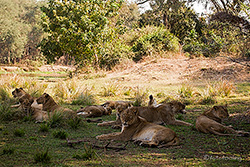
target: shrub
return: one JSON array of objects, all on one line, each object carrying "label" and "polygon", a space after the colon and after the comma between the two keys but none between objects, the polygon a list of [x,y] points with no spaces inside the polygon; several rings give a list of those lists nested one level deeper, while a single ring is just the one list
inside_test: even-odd
[{"label": "shrub", "polygon": [[52,116],[49,112],[49,118],[48,125],[52,128],[58,127],[62,125],[63,121],[63,114],[60,112],[53,112],[53,114]]},{"label": "shrub", "polygon": [[51,158],[51,157],[48,152],[48,148],[46,151],[38,151],[36,154],[35,152],[34,159],[37,164],[39,162],[46,163],[50,162]]},{"label": "shrub", "polygon": [[68,135],[65,131],[61,130],[57,131],[55,131],[53,132],[53,136],[56,138],[62,139],[66,139]]},{"label": "shrub", "polygon": [[133,42],[132,50],[135,54],[134,58],[134,61],[139,61],[143,56],[147,56],[152,54],[155,53],[159,53],[163,51],[172,51],[176,52],[179,51],[179,45],[178,38],[169,32],[170,31],[161,27],[148,26],[146,27],[141,29],[140,31],[141,33],[139,38],[135,39],[134,44]]},{"label": "shrub", "polygon": [[15,129],[14,134],[14,135],[18,137],[22,137],[26,134],[25,133],[24,129]]},{"label": "shrub", "polygon": [[9,103],[7,102],[6,102],[2,104],[0,102],[0,120],[3,121],[10,121],[14,119],[15,113],[11,108]]},{"label": "shrub", "polygon": [[83,92],[76,98],[77,99],[72,101],[72,105],[92,105],[97,102],[96,101],[96,100],[94,96],[95,95],[92,95],[90,91],[86,90],[84,91],[86,92]]},{"label": "shrub", "polygon": [[48,124],[46,124],[42,123],[40,126],[39,131],[42,132],[48,132],[49,131],[49,127]]},{"label": "shrub", "polygon": [[73,129],[77,129],[80,125],[82,119],[79,117],[74,117],[69,119],[68,118],[67,122],[69,126]]},{"label": "shrub", "polygon": [[108,84],[104,84],[106,85],[101,88],[103,88],[103,92],[102,93],[101,92],[102,96],[106,97],[109,96],[113,96],[117,95],[117,93],[119,86],[116,82],[116,84],[114,83],[106,83]]},{"label": "shrub", "polygon": [[149,95],[148,94],[148,90],[144,91],[142,91],[138,88],[139,89],[135,92],[134,103],[133,105],[136,106],[140,106],[145,105],[145,101],[147,101]]},{"label": "shrub", "polygon": [[85,143],[84,146],[84,152],[82,153],[78,153],[74,155],[73,154],[73,158],[84,160],[90,160],[95,158],[96,153],[92,148],[91,146],[87,147]]}]

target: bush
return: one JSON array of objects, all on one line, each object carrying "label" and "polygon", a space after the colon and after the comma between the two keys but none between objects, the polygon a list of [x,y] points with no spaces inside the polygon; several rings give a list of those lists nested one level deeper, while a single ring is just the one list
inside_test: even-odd
[{"label": "bush", "polygon": [[63,114],[60,112],[53,112],[53,113],[52,117],[50,112],[49,115],[48,127],[49,126],[52,128],[58,127],[62,125],[63,121]]},{"label": "bush", "polygon": [[134,101],[133,105],[135,106],[139,106],[146,105],[145,102],[146,101],[148,100],[149,95],[148,94],[148,90],[144,91],[141,91],[138,87],[138,89],[135,93]]},{"label": "bush", "polygon": [[80,125],[82,119],[79,117],[75,117],[68,119],[68,121],[67,122],[69,126],[73,129],[77,129]]},{"label": "bush", "polygon": [[90,94],[90,91],[86,90],[86,91],[81,93],[76,99],[72,101],[72,105],[94,105],[92,104],[96,103],[96,99],[95,99],[94,95]]},{"label": "bush", "polygon": [[85,143],[84,145],[84,152],[82,153],[80,153],[73,155],[73,158],[84,160],[90,160],[95,158],[96,153],[92,148],[91,146],[87,147]]},{"label": "bush", "polygon": [[0,120],[3,121],[10,121],[14,119],[15,115],[15,113],[11,108],[9,103],[6,102],[2,104],[0,102]]},{"label": "bush", "polygon": [[151,55],[156,53],[160,53],[163,51],[172,51],[176,52],[179,51],[179,45],[178,38],[177,38],[166,29],[165,29],[162,27],[147,26],[147,27],[141,29],[141,36],[133,42],[132,50],[135,54],[135,56],[133,58],[134,61],[139,61],[144,56],[146,56]]},{"label": "bush", "polygon": [[40,151],[35,154],[34,157],[35,162],[38,163],[39,162],[46,163],[50,162],[51,158],[51,157],[48,152],[48,148],[46,151],[41,151],[43,152]]},{"label": "bush", "polygon": [[48,132],[49,131],[49,127],[48,124],[46,124],[42,123],[40,126],[39,131],[42,132]]},{"label": "bush", "polygon": [[61,130],[57,131],[55,131],[53,132],[53,136],[56,138],[62,139],[66,139],[68,135],[65,131]]},{"label": "bush", "polygon": [[18,137],[22,137],[26,134],[25,133],[24,129],[15,129],[14,134],[14,135]]}]

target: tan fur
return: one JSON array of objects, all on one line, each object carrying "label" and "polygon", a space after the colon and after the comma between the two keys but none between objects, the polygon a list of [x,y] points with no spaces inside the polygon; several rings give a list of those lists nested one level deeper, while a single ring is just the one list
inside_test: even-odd
[{"label": "tan fur", "polygon": [[124,105],[118,105],[116,108],[117,113],[116,114],[116,120],[114,121],[108,121],[96,124],[99,126],[111,126],[113,128],[118,129],[116,128],[121,128],[121,123],[120,116],[121,112],[128,108],[128,106]]},{"label": "tan fur", "polygon": [[57,104],[54,100],[49,94],[45,93],[37,99],[37,103],[40,104],[44,105],[43,106],[42,110],[45,111],[50,112],[48,113],[53,112],[62,112],[66,114],[68,115],[66,116],[71,116],[75,117],[77,113],[72,110],[67,108],[65,108]]},{"label": "tan fur", "polygon": [[241,136],[249,136],[249,133],[247,132],[241,131],[237,131],[232,128],[232,127],[221,124],[222,120],[223,119],[228,118],[229,115],[226,106],[215,106],[209,110],[204,112],[204,113],[197,117],[196,122],[196,128],[199,132],[217,134],[215,135],[226,136],[232,135]]},{"label": "tan fur", "polygon": [[31,116],[33,120],[37,121],[36,122],[36,123],[41,122],[47,121],[48,119],[48,113],[45,111],[43,111],[37,108],[31,106],[30,101],[27,99],[23,99],[25,100],[21,100],[21,104],[23,112],[24,111],[26,111],[27,116]]},{"label": "tan fur", "polygon": [[140,143],[140,145],[149,146],[165,147],[177,145],[179,144],[179,140],[174,131],[170,129],[163,126],[147,122],[146,120],[138,116],[138,112],[135,108],[131,107],[133,108],[129,108],[122,112],[120,116],[122,124],[122,128],[121,132],[117,132],[113,133],[100,135],[96,137],[97,139],[102,140],[113,140],[128,141],[132,140]]},{"label": "tan fur", "polygon": [[106,107],[98,105],[90,105],[92,106],[87,106],[78,110],[77,111],[77,115],[81,115],[85,117],[85,118],[90,117],[100,117],[104,115],[110,115],[112,111],[113,110],[109,107]]},{"label": "tan fur", "polygon": [[21,103],[20,101],[26,101],[26,99],[28,100],[30,105],[35,108],[41,109],[42,107],[42,105],[38,105],[35,98],[30,95],[23,90],[23,88],[16,88],[12,93],[12,94],[14,98],[18,98],[19,99],[19,104],[15,105],[12,105],[11,108],[16,108],[20,107],[21,109]]},{"label": "tan fur", "polygon": [[161,104],[156,107],[150,106],[152,107],[133,107],[136,108],[138,111],[140,116],[144,118],[149,122],[152,122],[157,124],[176,125],[181,125],[192,126],[192,124],[179,120],[175,119],[175,114],[178,113],[185,113],[185,105],[184,105],[181,103],[176,101],[172,101],[172,102]]},{"label": "tan fur", "polygon": [[103,104],[102,105],[102,106],[109,107],[113,110],[114,109],[115,109],[119,106],[123,106],[125,108],[132,107],[133,106],[133,102],[129,101],[108,101]]}]

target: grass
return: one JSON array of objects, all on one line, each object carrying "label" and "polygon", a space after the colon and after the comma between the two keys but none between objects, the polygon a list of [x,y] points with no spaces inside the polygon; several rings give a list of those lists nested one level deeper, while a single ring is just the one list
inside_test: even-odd
[{"label": "grass", "polygon": [[[92,146],[98,146],[103,147],[108,144],[108,141],[99,141],[95,139],[96,135],[120,131],[109,127],[98,127],[96,123],[87,123],[84,118],[73,120],[64,120],[60,114],[54,114],[50,119],[48,123],[37,124],[30,120],[13,118],[17,114],[14,108],[10,108],[10,103],[5,103],[3,99],[0,104],[0,166],[129,166],[217,166],[248,166],[250,162],[250,157],[249,138],[241,137],[223,137],[212,135],[199,133],[194,127],[176,126],[167,126],[176,132],[180,139],[181,145],[167,148],[149,148],[138,146],[132,142],[128,142],[126,149],[118,152],[112,149],[92,148]],[[138,85],[117,81],[115,84],[102,78],[97,78],[86,80],[63,80],[59,79],[62,86],[65,85],[65,92],[75,89],[70,96],[60,96],[62,105],[75,110],[81,107],[80,105],[87,105],[87,103],[81,103],[81,93],[85,94],[86,87],[81,89],[76,85],[86,85],[91,86],[91,90],[86,96],[87,101],[92,94],[99,101],[95,103],[101,104],[107,100],[131,100],[136,101],[138,105],[146,105],[148,101],[148,95],[152,93],[158,102],[164,101],[177,100],[190,100],[186,107],[187,115],[176,115],[177,118],[194,124],[197,116],[207,109],[213,106],[214,98],[216,99],[215,104],[228,104],[228,109],[230,113],[242,113],[249,109],[250,104],[249,89],[249,83],[236,83],[231,87],[226,84],[221,84],[222,90],[226,91],[228,87],[233,88],[227,96],[226,93],[212,95],[204,92],[208,92],[208,87],[205,81],[203,85],[194,83],[190,84],[190,89],[186,88],[189,84],[185,85],[181,84],[156,86],[154,88]],[[21,78],[18,75],[11,78],[1,78],[2,94],[2,99],[7,98],[9,102],[14,102],[11,93],[15,86],[21,86],[26,82],[26,88],[30,93],[44,85],[48,85],[43,91],[55,95],[54,89],[58,82],[34,81],[32,86],[29,78]],[[237,129],[250,131],[249,124],[237,121],[226,121],[226,125],[230,124]],[[112,141],[109,146],[118,147],[123,147],[127,142]],[[103,121],[115,120],[115,112],[110,115],[101,117]],[[215,91],[220,90],[215,87],[213,83],[208,83]],[[69,145],[68,141],[76,142],[74,145]],[[79,100],[79,103],[72,103],[73,100]],[[80,92],[80,95],[74,95],[74,92]]]}]

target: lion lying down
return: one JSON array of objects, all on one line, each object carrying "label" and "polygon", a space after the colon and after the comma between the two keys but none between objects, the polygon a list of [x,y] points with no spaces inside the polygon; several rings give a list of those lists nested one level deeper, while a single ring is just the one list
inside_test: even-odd
[{"label": "lion lying down", "polygon": [[36,123],[38,123],[43,122],[48,120],[48,112],[42,110],[31,106],[30,101],[27,99],[20,99],[22,109],[27,113],[27,116],[31,116],[32,119],[36,121]]},{"label": "lion lying down", "polygon": [[230,127],[231,126],[226,126],[222,124],[221,125],[222,119],[228,118],[229,115],[226,106],[214,106],[213,108],[209,110],[204,112],[204,113],[197,117],[196,122],[196,128],[199,132],[217,134],[215,135],[226,136],[232,135],[241,136],[249,136],[250,133],[242,131],[237,131]]},{"label": "lion lying down", "polygon": [[77,115],[80,115],[86,118],[100,117],[104,115],[110,115],[112,113],[112,109],[110,107],[106,107],[98,105],[90,105],[92,106],[87,106],[78,110],[77,111]]},{"label": "lion lying down", "polygon": [[[149,97],[148,107],[131,107],[138,111],[139,115],[140,116],[144,118],[149,122],[160,124],[173,125],[177,125],[194,126],[190,123],[175,119],[175,114],[180,113],[184,114],[186,113],[185,109],[185,105],[180,102],[174,101],[162,104],[157,104],[155,100],[151,94]],[[122,111],[126,109],[126,107],[121,105],[117,107],[117,116],[115,121],[111,121],[107,122],[99,123],[98,126],[106,126],[121,127],[120,114]]]},{"label": "lion lying down", "polygon": [[106,102],[100,106],[109,107],[112,109],[112,110],[117,108],[118,106],[122,106],[124,108],[132,107],[133,106],[133,102],[131,101],[108,101]]},{"label": "lion lying down", "polygon": [[172,130],[163,126],[147,122],[146,120],[140,117],[139,118],[138,111],[134,109],[136,108],[131,107],[133,108],[129,108],[122,112],[120,116],[122,124],[122,128],[121,132],[118,132],[96,136],[97,139],[102,140],[106,140],[108,139],[113,140],[128,141],[132,140],[140,143],[140,145],[152,147],[154,146],[161,147],[166,147],[170,146],[179,145],[179,139],[176,135],[176,133]]},{"label": "lion lying down", "polygon": [[49,94],[45,93],[44,94],[40,96],[37,100],[38,105],[39,104],[42,104],[43,106],[42,110],[46,111],[50,113],[53,112],[51,113],[57,112],[61,112],[65,114],[67,115],[65,116],[72,117],[77,117],[76,112],[73,111],[73,110],[66,108],[63,107],[57,104],[54,100]]},{"label": "lion lying down", "polygon": [[23,88],[16,88],[12,93],[12,94],[14,98],[18,98],[19,102],[20,103],[16,105],[12,105],[11,108],[18,108],[22,107],[21,104],[22,106],[21,102],[22,100],[22,102],[25,101],[27,102],[28,99],[30,106],[34,107],[35,108],[42,109],[42,105],[37,104],[37,103],[36,99],[23,90]]}]

